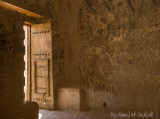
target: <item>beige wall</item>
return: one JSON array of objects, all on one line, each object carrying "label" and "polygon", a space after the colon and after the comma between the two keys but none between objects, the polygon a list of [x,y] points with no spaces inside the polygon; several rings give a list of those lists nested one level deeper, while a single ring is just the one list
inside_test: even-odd
[{"label": "beige wall", "polygon": [[159,11],[159,5],[157,1],[148,0],[136,1],[132,0],[129,2],[125,0],[60,0],[56,0],[51,3],[46,3],[46,6],[39,3],[37,9],[34,2],[26,4],[25,7],[30,10],[35,8],[38,12],[47,16],[53,20],[53,74],[55,87],[55,99],[57,104],[58,100],[58,90],[62,88],[76,88],[84,91],[85,103],[88,110],[95,110],[104,111],[111,110],[115,111],[122,110],[154,110],[154,106],[159,82],[158,83],[160,70],[159,68],[160,60],[159,23],[160,12]]},{"label": "beige wall", "polygon": [[154,110],[155,99],[158,87],[159,73],[160,73],[159,66],[159,53],[160,43],[158,39],[159,37],[159,21],[158,21],[160,12],[157,10],[159,5],[149,0],[139,1],[130,1],[132,2],[113,0],[115,1],[93,0],[80,0],[76,1],[68,0],[63,0],[61,1],[55,1],[54,5],[57,24],[59,31],[59,37],[64,43],[64,72],[60,75],[64,75],[64,78],[58,80],[56,86],[57,88],[61,87],[78,88],[84,90],[86,94],[88,109],[101,111],[112,110],[117,111],[122,109],[125,110]]},{"label": "beige wall", "polygon": [[25,66],[24,61],[24,47],[23,43],[24,37],[23,24],[16,18],[20,16],[19,15],[15,13],[15,14],[6,11],[2,9],[0,11],[0,37],[0,118],[5,118],[12,117],[20,110],[18,110],[24,99],[24,90],[23,92],[24,84],[24,70]]}]

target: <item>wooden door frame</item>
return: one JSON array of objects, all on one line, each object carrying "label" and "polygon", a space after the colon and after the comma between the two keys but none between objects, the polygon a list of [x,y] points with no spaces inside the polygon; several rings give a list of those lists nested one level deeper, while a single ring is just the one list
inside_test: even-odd
[{"label": "wooden door frame", "polygon": [[31,101],[31,25],[27,25],[25,24],[27,27],[27,98],[26,96],[27,100]]},{"label": "wooden door frame", "polygon": [[[32,76],[31,71],[32,73],[31,62],[31,56],[32,58],[31,51],[31,27],[33,24],[48,23],[48,22],[52,23],[51,20],[52,19],[42,19],[38,21],[37,19],[37,21],[32,23],[28,22],[24,22],[24,25],[27,26],[27,95],[26,99],[29,101],[31,101],[32,97],[32,91],[31,93],[32,85],[32,81],[31,83]],[[51,43],[52,45],[52,41],[51,39]],[[52,47],[51,48],[52,50]]]}]

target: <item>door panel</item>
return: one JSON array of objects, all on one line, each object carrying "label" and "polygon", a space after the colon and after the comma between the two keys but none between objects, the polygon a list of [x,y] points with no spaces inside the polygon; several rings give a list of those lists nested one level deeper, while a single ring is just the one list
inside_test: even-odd
[{"label": "door panel", "polygon": [[51,29],[51,24],[49,23],[43,23],[45,24],[40,24],[32,25],[31,28],[31,97],[32,101],[34,101],[38,103],[40,108],[49,109],[53,109],[53,102],[54,104],[53,95],[53,87],[52,68],[52,48]]},{"label": "door panel", "polygon": [[50,94],[49,89],[50,91],[49,80],[49,74],[48,70],[49,72],[48,66],[49,68],[48,64],[49,65],[48,63],[49,59],[36,59],[34,63],[34,67],[35,71],[34,73],[35,77],[34,76],[35,86],[35,93],[40,94],[46,95],[49,96]]}]

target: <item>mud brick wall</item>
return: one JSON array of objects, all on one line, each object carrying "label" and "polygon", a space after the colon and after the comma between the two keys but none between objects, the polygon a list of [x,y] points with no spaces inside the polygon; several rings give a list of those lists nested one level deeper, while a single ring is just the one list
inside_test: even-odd
[{"label": "mud brick wall", "polygon": [[22,103],[24,99],[24,94],[23,90],[24,86],[24,64],[24,46],[23,42],[24,38],[23,24],[21,24],[19,15],[17,13],[13,12],[7,12],[1,9],[0,14],[0,62],[0,118],[2,118],[4,114],[6,119],[8,115],[9,116],[13,116],[12,115],[17,113],[19,107]]},{"label": "mud brick wall", "polygon": [[140,1],[130,0],[81,0],[76,1],[68,0],[63,0],[59,2],[55,0],[55,11],[57,12],[57,16],[61,38],[64,40],[65,63],[64,70],[64,74],[65,79],[59,81],[56,86],[69,87],[74,88],[74,87],[82,89],[87,93],[86,100],[89,110],[109,111],[144,110],[148,111],[150,110],[154,110],[158,88],[160,75],[159,64],[160,66],[160,44],[159,35],[160,29],[159,22],[160,13],[158,9],[159,7],[159,2],[154,0],[144,0]]},{"label": "mud brick wall", "polygon": [[64,40],[61,38],[60,33],[59,26],[56,19],[53,19],[52,22],[52,48],[53,52],[52,50],[53,60],[53,76],[55,85],[56,87],[56,83],[60,80],[64,80],[64,62],[65,64],[64,59]]},{"label": "mud brick wall", "polygon": [[[26,2],[26,0],[21,0],[25,2],[14,2],[17,0],[10,0],[14,3],[23,8],[45,15],[49,18],[53,19],[53,61],[53,76],[56,83],[54,83],[57,90],[53,90],[57,93],[59,88],[75,88],[82,89],[86,94],[85,100],[88,110],[108,111],[143,110],[145,111],[150,110],[154,110],[159,85],[160,73],[160,39],[159,41],[160,33],[160,10],[159,12],[160,2],[157,0],[75,0],[56,0],[52,1],[48,0],[39,1],[33,0]],[[55,95],[55,99],[58,100],[58,99]]]},{"label": "mud brick wall", "polygon": [[58,91],[58,97],[57,95],[58,100],[57,105],[58,105],[58,109],[60,110],[75,111],[75,110],[79,111],[80,109],[80,95],[81,97],[80,92],[80,90],[78,89],[62,88],[61,87]]}]

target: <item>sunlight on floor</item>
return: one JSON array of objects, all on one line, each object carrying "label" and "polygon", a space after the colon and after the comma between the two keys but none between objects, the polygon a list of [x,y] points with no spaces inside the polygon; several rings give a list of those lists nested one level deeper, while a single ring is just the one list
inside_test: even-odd
[{"label": "sunlight on floor", "polygon": [[72,111],[59,111],[49,110],[39,109],[39,119],[114,119],[110,117],[110,112],[88,112]]},{"label": "sunlight on floor", "polygon": [[43,118],[42,117],[42,113],[39,113],[39,119]]}]

